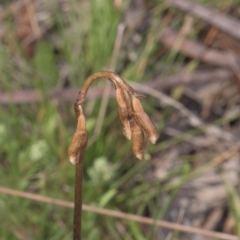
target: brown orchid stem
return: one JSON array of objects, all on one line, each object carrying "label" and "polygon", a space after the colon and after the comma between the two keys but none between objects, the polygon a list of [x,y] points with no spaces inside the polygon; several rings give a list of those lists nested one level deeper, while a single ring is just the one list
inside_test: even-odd
[{"label": "brown orchid stem", "polygon": [[84,153],[80,155],[78,163],[76,164],[75,177],[75,190],[74,207],[74,211],[73,230],[73,240],[81,240],[81,226],[82,204],[82,185],[83,173],[84,157]]},{"label": "brown orchid stem", "polygon": [[[75,138],[75,144],[71,143],[73,147],[77,142],[77,148],[78,150],[76,162],[72,162],[76,165],[75,176],[75,188],[74,209],[73,230],[73,240],[81,240],[81,233],[82,203],[82,197],[83,175],[84,159],[84,155],[85,149],[87,145],[87,134],[85,118],[83,113],[82,106],[79,105],[75,103],[74,108],[77,121],[77,130],[76,130],[75,134],[78,133],[78,137]],[[79,141],[82,141],[83,144],[79,144]],[[84,136],[84,140],[83,142],[82,140]],[[79,137],[80,134],[80,139]]]}]

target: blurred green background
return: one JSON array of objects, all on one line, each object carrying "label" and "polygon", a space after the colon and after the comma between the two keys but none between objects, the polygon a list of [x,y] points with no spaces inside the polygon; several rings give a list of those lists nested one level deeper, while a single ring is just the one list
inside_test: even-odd
[{"label": "blurred green background", "polygon": [[[141,83],[147,83],[157,76],[169,76],[179,73],[183,68],[190,73],[199,68],[199,62],[173,50],[165,48],[159,40],[164,27],[169,26],[177,30],[181,29],[186,20],[186,14],[168,5],[163,1],[142,1],[100,0],[80,1],[76,0],[64,1],[31,0],[27,1],[2,1],[0,16],[1,21],[0,32],[0,93],[1,97],[0,130],[0,186],[31,192],[73,202],[75,169],[68,160],[67,149],[76,124],[73,107],[75,95],[65,99],[50,97],[50,92],[60,92],[71,89],[78,90],[89,75],[99,70],[113,70],[125,79]],[[165,160],[161,166],[162,158],[183,145],[187,136],[201,136],[205,133],[197,128],[183,128],[180,134],[170,136],[164,132],[165,126],[180,114],[171,106],[161,106],[157,98],[150,95],[142,101],[144,108],[156,124],[162,137],[155,146],[146,146],[145,152],[147,161],[137,161],[131,151],[131,142],[124,138],[118,116],[115,99],[110,96],[104,100],[93,94],[85,104],[85,109],[90,139],[85,155],[83,203],[87,204],[160,219],[168,219],[167,214],[183,183],[195,177],[191,172],[198,167],[198,156],[203,154],[206,161],[219,154],[214,148],[206,153],[202,150],[174,155],[172,160],[176,163],[167,168],[163,175],[156,174],[156,167],[164,168]],[[73,210],[5,195],[0,193],[0,240],[19,239],[45,239],[58,240],[71,239]],[[148,226],[83,211],[83,239],[94,240],[118,240],[165,239],[166,233],[153,226]],[[240,230],[236,223],[240,218],[238,192],[233,188],[225,203],[235,224],[232,234],[239,234]],[[198,0],[199,3],[227,12],[239,5],[239,0],[225,1],[221,0],[210,1]],[[188,36],[194,39],[201,39],[207,28],[203,22],[194,18]],[[166,93],[177,101],[183,98],[185,91],[183,86],[176,86]],[[210,119],[211,123],[226,129],[230,120],[224,116]],[[101,80],[92,87],[101,90],[106,89],[106,80]],[[177,232],[170,239],[181,239]],[[193,107],[193,111],[197,114],[201,111]],[[178,178],[178,184],[173,183]]]}]

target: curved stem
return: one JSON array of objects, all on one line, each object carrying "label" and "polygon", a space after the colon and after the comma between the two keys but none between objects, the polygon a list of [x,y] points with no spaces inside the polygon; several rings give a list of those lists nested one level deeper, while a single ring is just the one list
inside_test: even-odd
[{"label": "curved stem", "polygon": [[80,104],[83,103],[85,100],[87,92],[90,86],[96,79],[101,78],[105,78],[112,82],[115,86],[115,87],[118,86],[125,90],[130,94],[138,98],[144,97],[146,96],[138,92],[131,87],[118,75],[113,72],[107,71],[100,71],[88,77],[79,93],[76,104]]}]

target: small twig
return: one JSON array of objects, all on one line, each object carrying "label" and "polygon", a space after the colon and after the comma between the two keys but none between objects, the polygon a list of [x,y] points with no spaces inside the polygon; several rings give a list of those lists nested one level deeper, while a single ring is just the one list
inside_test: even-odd
[{"label": "small twig", "polygon": [[[195,58],[207,63],[214,65],[225,67],[229,68],[232,72],[233,74],[238,80],[237,84],[240,88],[240,69],[239,71],[240,58],[232,53],[211,49],[206,47],[200,43],[199,42],[188,39],[184,39],[181,44],[176,50],[193,58]],[[163,44],[169,48],[175,48],[175,43],[176,43],[178,39],[179,33],[176,32],[169,28],[165,28],[161,36],[160,40],[161,40]]]},{"label": "small twig", "polygon": [[[209,64],[224,67],[229,67],[229,55],[224,51],[216,50],[205,47],[205,46],[198,42],[190,39],[185,38],[180,45],[177,50],[186,55],[193,58],[198,59]],[[160,38],[161,42],[167,47],[172,49],[175,45],[176,40],[177,41],[179,33],[175,31],[170,28],[165,28],[162,33],[161,37]],[[239,59],[235,55],[234,58]]]},{"label": "small twig", "polygon": [[178,8],[194,16],[198,17],[203,20],[214,26],[220,30],[221,30],[240,40],[240,22],[236,19],[228,15],[224,15],[224,14],[211,9],[199,4],[199,3],[187,0],[165,0],[165,2]]},{"label": "small twig", "polygon": [[[82,204],[82,210],[86,211],[107,216],[118,218],[126,220],[130,220],[138,222],[144,224],[150,225],[154,224],[160,227],[167,228],[167,229],[176,230],[193,234],[196,234],[208,237],[212,239],[233,240],[240,240],[239,237],[228,234],[217,232],[202,229],[194,227],[181,225],[182,224],[173,223],[160,220],[156,220],[151,218],[144,217],[117,211],[86,205]],[[74,208],[74,203],[67,201],[48,197],[41,195],[16,190],[8,188],[2,187],[0,185],[0,192],[6,194],[27,199],[44,203],[53,204],[58,206],[70,208]]]},{"label": "small twig", "polygon": [[[192,83],[197,83],[197,82],[201,83],[217,81],[218,82],[222,81],[231,80],[234,75],[230,70],[224,69],[218,69],[214,70],[198,71],[188,74],[184,74],[180,73],[172,76],[166,77],[157,77],[150,81],[146,84],[142,83],[143,89],[145,85],[150,87],[161,91],[168,90],[174,87],[179,84],[183,84],[186,85]],[[0,104],[13,104],[13,103],[17,104],[36,103],[42,100],[41,95],[38,91],[32,90],[27,91],[17,91],[10,93],[1,92],[0,97]],[[50,99],[56,100],[62,102],[73,101],[76,95],[78,94],[79,90],[75,88],[65,89],[56,91],[52,91],[46,96]],[[88,98],[91,99],[101,98],[104,93],[104,88],[100,87],[92,87],[88,93]],[[114,96],[114,90],[110,91],[110,96]]]},{"label": "small twig", "polygon": [[220,82],[228,80],[231,80],[233,77],[233,73],[229,70],[221,68],[221,69],[198,71],[191,73],[185,74],[187,73],[179,73],[175,75],[167,77],[156,77],[151,81],[148,84],[151,88],[158,89],[162,91],[164,90],[168,90],[174,87],[179,84],[187,85],[191,83],[199,83]]},{"label": "small twig", "polygon": [[118,26],[117,33],[115,40],[114,46],[111,59],[109,68],[111,71],[115,71],[117,63],[117,61],[120,51],[122,43],[125,27],[124,24],[120,23]]},{"label": "small twig", "polygon": [[[179,212],[178,213],[177,221],[175,222],[180,223],[183,221],[183,220],[185,212],[185,209],[184,208],[180,208]],[[174,235],[174,232],[170,232],[165,239],[166,240],[171,240]]]}]

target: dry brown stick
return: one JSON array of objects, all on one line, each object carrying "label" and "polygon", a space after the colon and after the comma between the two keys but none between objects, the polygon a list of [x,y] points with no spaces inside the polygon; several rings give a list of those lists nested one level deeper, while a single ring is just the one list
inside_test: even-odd
[{"label": "dry brown stick", "polygon": [[[32,90],[28,90],[30,91],[17,91],[10,93],[0,92],[0,104],[12,104],[35,103],[41,101],[43,94],[42,94],[38,91]],[[49,93],[45,94],[45,96],[44,97],[53,99],[59,101],[70,101],[74,100],[79,91],[79,89],[75,88],[70,88],[72,89],[67,89],[56,91],[54,91],[54,90]],[[89,90],[88,97],[89,99],[98,98],[102,96],[104,92],[104,88],[93,87],[93,88]],[[114,92],[112,90],[111,94],[112,96]]]},{"label": "dry brown stick", "polygon": [[[168,90],[175,86],[179,84],[189,84],[193,82],[201,82],[224,81],[233,78],[233,74],[230,70],[224,69],[217,69],[215,70],[210,70],[198,71],[193,73],[187,74],[177,74],[172,76],[166,77],[156,77],[151,81],[146,84],[151,87],[162,91],[164,90]],[[0,92],[0,104],[12,104],[35,103],[41,101],[41,95],[38,91],[31,90],[27,91],[17,91],[10,93]],[[51,91],[46,97],[59,101],[64,102],[73,101],[75,96],[78,94],[79,90],[74,88],[65,89],[58,91]],[[98,87],[93,87],[89,90],[88,95],[89,99],[100,98],[103,94],[105,89]],[[111,96],[115,95],[113,89],[110,93]]]},{"label": "dry brown stick", "polygon": [[[216,50],[207,48],[202,44],[196,41],[188,39],[184,39],[181,44],[176,50],[186,55],[200,60],[209,64],[215,65],[223,67],[226,67],[230,69],[235,77],[238,81],[237,83],[240,88],[240,73],[239,68],[240,62],[240,58],[232,53],[229,52]],[[179,37],[179,33],[176,32],[169,28],[165,28],[162,34],[160,39],[163,44],[169,48],[173,48],[175,47],[175,43]]]},{"label": "dry brown stick", "polygon": [[[235,240],[239,240],[239,237],[228,234],[217,232],[202,229],[194,227],[181,225],[182,224],[173,223],[160,220],[155,220],[151,218],[143,217],[118,211],[100,208],[98,207],[86,205],[83,204],[82,209],[86,211],[103,215],[108,216],[135,221],[140,223],[149,225],[156,224],[157,226],[173,230],[176,230],[193,234],[196,234],[212,238],[212,239]],[[58,206],[72,208],[74,207],[74,203],[67,201],[48,197],[28,192],[25,192],[12,189],[3,187],[0,186],[0,192],[6,194],[27,199],[44,203],[53,204]]]},{"label": "dry brown stick", "polygon": [[[212,69],[214,70],[209,70],[199,71],[201,70],[191,73],[180,73],[172,76],[166,77],[162,77],[160,76],[155,78],[146,85],[150,86],[152,88],[160,90],[168,90],[174,87],[179,84],[188,85],[186,84],[195,83],[203,83],[207,82],[207,83],[215,81],[219,82],[223,81],[230,80],[233,78],[233,74],[230,70],[224,69]],[[0,96],[0,100],[1,102],[1,98]]]},{"label": "dry brown stick", "polygon": [[236,19],[228,15],[224,15],[224,14],[211,9],[197,3],[193,1],[187,0],[165,0],[165,2],[182,10],[205,21],[210,24],[222,31],[227,33],[236,38],[240,41],[240,22]]},{"label": "dry brown stick", "polygon": [[[180,52],[190,57],[195,58],[212,65],[215,65],[223,67],[229,67],[229,55],[225,51],[221,51],[207,48],[207,47],[196,41],[188,39],[184,39],[182,43],[178,49]],[[160,38],[161,42],[167,47],[170,48],[174,47],[174,45],[177,40],[179,33],[175,31],[170,28],[165,28],[162,33],[161,37]],[[232,55],[232,57],[236,59],[234,60],[239,60],[236,56]]]},{"label": "dry brown stick", "polygon": [[[184,54],[193,58],[199,59],[204,62],[222,67],[228,67],[239,77],[240,73],[236,72],[240,61],[235,55],[226,53],[225,51],[220,51],[206,48],[205,46],[200,43],[193,40],[184,39],[178,50]],[[174,76],[158,79],[160,78],[154,79],[157,80],[150,83],[151,87],[156,87],[160,90],[168,89],[180,83],[195,81],[206,81],[214,79],[223,80],[226,78],[233,78],[233,74],[230,70],[226,69],[219,69],[219,70],[200,73],[200,72],[192,73],[194,74],[184,75],[184,78],[180,73]],[[0,104],[17,103],[27,103],[38,102],[41,98],[41,94],[36,91],[28,91],[30,92],[22,91],[11,93],[0,93]],[[169,48],[173,47],[177,39],[179,34],[175,31],[169,28],[165,28],[162,34],[160,39],[163,44]],[[68,89],[61,91],[54,91],[49,94],[51,98],[58,100],[69,101],[73,100],[73,96],[77,94],[77,89]],[[104,90],[97,88],[92,88],[89,92],[89,97],[93,98],[102,96]]]},{"label": "dry brown stick", "polygon": [[[237,69],[235,66],[240,60],[232,54],[230,55],[225,52],[206,48],[205,46],[200,43],[193,40],[184,39],[178,50],[183,53],[191,57],[199,59],[210,64],[217,65],[222,67],[226,67],[230,66],[231,70]],[[226,69],[221,69],[214,71],[200,73],[200,72],[182,76],[178,74],[174,76],[158,79],[155,83],[154,81],[150,83],[151,87],[157,87],[161,90],[169,89],[179,83],[182,83],[194,81],[198,81],[210,80],[215,78],[219,80],[226,78],[232,78],[232,72]],[[41,95],[35,91],[24,92],[18,91],[20,92],[8,93],[1,93],[0,98],[0,103],[4,104],[13,103],[20,103],[37,102],[41,99]],[[169,48],[173,47],[177,39],[179,34],[175,31],[169,28],[165,28],[162,34],[160,39],[164,45],[165,45]],[[70,89],[61,91],[56,92],[54,91],[49,95],[53,98],[57,100],[64,100],[68,101],[72,100],[77,91],[74,89]],[[89,91],[89,97],[97,97],[102,96],[103,90],[98,88],[94,88]],[[234,66],[233,61],[235,64]]]}]

